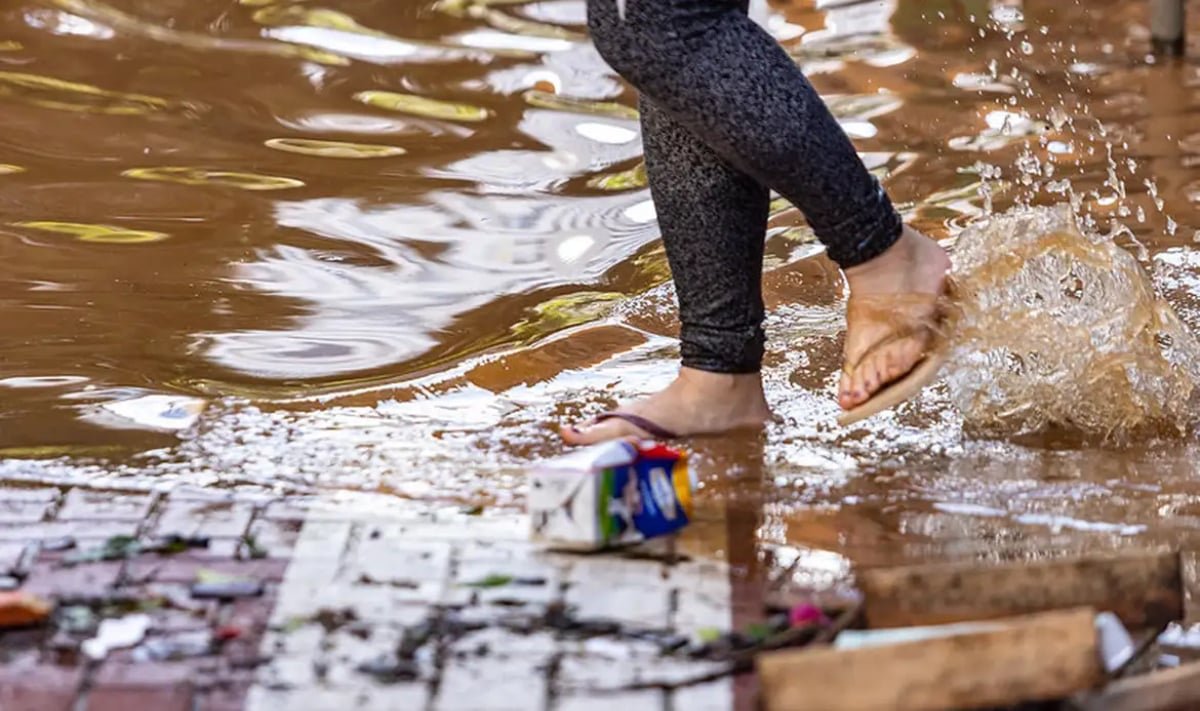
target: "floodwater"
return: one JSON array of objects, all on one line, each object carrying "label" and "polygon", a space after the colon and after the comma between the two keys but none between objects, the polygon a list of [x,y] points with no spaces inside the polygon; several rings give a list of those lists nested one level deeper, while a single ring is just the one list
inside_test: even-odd
[{"label": "floodwater", "polygon": [[[519,511],[525,461],[559,452],[552,423],[594,413],[669,382],[677,355],[668,275],[642,173],[634,97],[587,43],[581,0],[330,1],[13,0],[0,13],[0,298],[4,356],[0,361],[0,474],[5,481],[258,487],[280,492],[375,492],[437,505],[479,504]],[[1200,198],[1200,69],[1150,58],[1141,3],[882,0],[755,5],[754,16],[794,53],[911,223],[949,243],[988,210],[1068,201],[1063,178],[1100,228],[1123,222],[1117,243],[1135,253],[1185,325],[1200,328],[1200,253],[1194,249]],[[983,436],[965,426],[945,384],[897,411],[842,431],[834,425],[843,289],[795,210],[780,201],[771,219],[764,278],[769,317],[768,395],[781,420],[763,436],[690,441],[704,489],[685,547],[802,587],[841,583],[852,566],[952,557],[1031,558],[1073,550],[1178,543],[1200,532],[1198,453],[1189,429],[1117,442],[1056,429]]]}]

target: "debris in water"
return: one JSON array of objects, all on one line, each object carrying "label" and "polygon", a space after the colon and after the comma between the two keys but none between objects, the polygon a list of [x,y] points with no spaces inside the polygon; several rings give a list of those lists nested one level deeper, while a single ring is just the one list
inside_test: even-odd
[{"label": "debris in water", "polygon": [[191,585],[190,592],[192,597],[198,599],[219,599],[224,600],[240,598],[262,596],[265,587],[261,581],[251,580],[228,575],[207,569],[202,569],[196,572],[196,582]]},{"label": "debris in water", "polygon": [[230,580],[221,582],[195,583],[190,588],[192,597],[198,599],[211,599],[228,600],[240,598],[261,596],[265,590],[262,581],[244,580]]},{"label": "debris in water", "polygon": [[791,626],[798,626],[816,624],[825,625],[831,622],[822,610],[817,606],[810,604],[801,604],[793,607],[789,610],[788,617],[788,621]]},{"label": "debris in water", "polygon": [[103,620],[100,625],[96,636],[84,642],[81,648],[85,655],[94,660],[103,660],[111,650],[131,647],[141,642],[150,626],[151,620],[149,616],[144,614],[134,614],[120,618]]},{"label": "debris in water", "polygon": [[614,441],[586,447],[533,467],[528,501],[533,539],[555,548],[590,550],[642,542],[648,539],[675,533],[689,524],[692,492],[695,487],[694,474],[688,467],[686,454],[652,443],[636,445],[626,441]]},{"label": "debris in water", "polygon": [[126,535],[118,535],[108,538],[103,545],[99,547],[75,552],[67,556],[64,560],[64,565],[73,565],[81,563],[120,560],[134,556],[141,551],[141,546],[135,537]]},{"label": "debris in water", "polygon": [[179,633],[171,636],[148,640],[134,649],[132,654],[135,661],[158,661],[177,660],[213,654],[213,637],[205,630],[191,632]]},{"label": "debris in water", "polygon": [[407,659],[402,659],[394,654],[385,654],[357,665],[357,670],[372,677],[380,683],[388,684],[416,680],[419,676],[419,670],[416,663]]},{"label": "debris in water", "polygon": [[39,624],[45,621],[52,611],[53,607],[49,602],[29,593],[18,591],[0,593],[0,629],[23,627]]},{"label": "debris in water", "polygon": [[77,543],[76,540],[70,536],[47,539],[41,542],[41,550],[48,552],[59,552],[76,548]]}]

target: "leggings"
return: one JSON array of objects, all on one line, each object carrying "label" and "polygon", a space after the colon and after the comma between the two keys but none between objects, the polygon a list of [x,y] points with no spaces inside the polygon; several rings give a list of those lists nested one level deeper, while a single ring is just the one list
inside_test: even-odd
[{"label": "leggings", "polygon": [[715,373],[754,373],[760,370],[764,348],[761,272],[771,189],[800,209],[831,258],[844,269],[877,257],[898,240],[903,224],[884,190],[866,169],[846,135],[794,61],[772,37],[747,17],[747,0],[627,0],[623,20],[618,13],[617,0],[588,0],[588,22],[592,40],[604,60],[639,91],[646,169],[679,305],[682,365]]}]

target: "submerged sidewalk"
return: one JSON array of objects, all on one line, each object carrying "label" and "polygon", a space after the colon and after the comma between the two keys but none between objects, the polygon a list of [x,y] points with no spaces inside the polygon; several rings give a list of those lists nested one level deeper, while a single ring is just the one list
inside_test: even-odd
[{"label": "submerged sidewalk", "polygon": [[[394,497],[366,494],[284,497],[183,487],[164,492],[55,487],[23,488],[0,484],[0,588],[27,592],[55,605],[48,619],[29,628],[0,630],[0,709],[7,711],[107,711],[135,706],[154,711],[226,711],[282,709],[577,710],[606,708],[720,710],[744,706],[730,677],[680,688],[672,686],[722,669],[697,651],[697,638],[733,628],[730,569],[722,562],[543,553],[528,544],[525,517],[516,512],[479,514],[453,508],[433,510]],[[118,643],[99,659],[105,641]]]}]

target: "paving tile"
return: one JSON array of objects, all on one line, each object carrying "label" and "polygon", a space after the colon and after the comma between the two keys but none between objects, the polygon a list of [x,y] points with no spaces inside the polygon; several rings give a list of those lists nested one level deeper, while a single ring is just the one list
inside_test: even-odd
[{"label": "paving tile", "polygon": [[[427,707],[428,689],[426,684],[412,683],[389,685],[385,687],[329,688],[315,687],[311,688],[274,690],[261,687],[252,688],[247,700],[246,711],[279,711],[286,709],[309,711],[389,711],[420,711]],[[467,706],[455,711],[472,711],[474,707]]]},{"label": "paving tile", "polygon": [[550,658],[559,648],[559,643],[551,632],[537,632],[529,634],[520,634],[499,628],[485,628],[464,635],[449,645],[450,654],[463,658],[477,658],[482,665],[498,661],[512,659],[544,661]]},{"label": "paving tile", "polygon": [[352,610],[358,619],[383,623],[414,624],[426,618],[430,605],[437,601],[436,590],[422,598],[420,589],[404,589],[380,585],[366,585],[299,580],[293,583],[285,582],[281,588],[272,619],[279,622],[297,618],[311,618],[322,610]]},{"label": "paving tile", "polygon": [[655,562],[602,558],[584,558],[573,565],[567,577],[568,585],[564,601],[575,610],[578,617],[585,619],[602,619],[655,629],[666,629],[669,623],[670,609],[669,589],[663,582],[663,565]]},{"label": "paving tile", "polygon": [[56,489],[44,488],[32,489],[0,487],[0,524],[28,524],[43,521],[49,511],[60,496],[60,492]]},{"label": "paving tile", "polygon": [[123,564],[118,561],[108,561],[82,564],[67,567],[48,564],[39,560],[34,566],[29,576],[24,582],[21,589],[27,592],[48,597],[86,597],[103,595],[116,584]]},{"label": "paving tile", "polygon": [[0,541],[0,575],[6,574],[16,568],[21,561],[28,544],[24,542],[14,541],[10,541],[6,542]]},{"label": "paving tile", "polygon": [[99,667],[95,674],[83,708],[87,711],[128,711],[132,708],[151,709],[155,711],[192,711],[193,696],[192,667],[184,663],[145,662],[130,664],[115,663],[110,660]]},{"label": "paving tile", "polygon": [[[617,708],[623,711],[665,711],[666,707],[663,692],[658,690],[642,690],[622,693],[598,695],[591,694],[577,695],[565,695],[558,697],[552,708],[553,711],[612,711]],[[673,707],[682,711],[692,711],[687,707]]]},{"label": "paving tile", "polygon": [[174,534],[187,536],[192,535],[203,535],[217,537],[239,538],[245,534],[255,510],[254,504],[222,500],[209,500],[181,499],[172,497],[162,506],[157,520],[152,530],[152,535],[159,536]]},{"label": "paving tile", "polygon": [[132,536],[136,534],[141,521],[134,519],[121,521],[117,520],[102,520],[98,521],[80,520],[61,521],[57,520],[30,525],[0,525],[0,540],[13,541],[49,540],[70,537],[80,540],[91,539],[101,542],[115,536]]},{"label": "paving tile", "polygon": [[527,658],[502,660],[490,659],[483,663],[479,660],[452,658],[446,662],[437,694],[432,707],[435,711],[540,711],[546,704],[547,668],[548,658]]},{"label": "paving tile", "polygon": [[265,552],[272,557],[287,558],[292,557],[294,549],[299,538],[301,530],[304,525],[303,521],[266,519],[260,517],[255,519],[249,529],[249,535],[254,541],[257,548]]},{"label": "paving tile", "polygon": [[[210,685],[203,690],[197,689],[194,693],[195,711],[244,711],[251,684],[251,681],[238,681]],[[148,709],[144,711],[152,711]]]},{"label": "paving tile", "polygon": [[67,493],[58,512],[57,519],[62,521],[79,520],[127,520],[140,521],[147,516],[153,501],[153,495],[81,488],[74,488]]},{"label": "paving tile", "polygon": [[0,708],[4,711],[70,711],[83,678],[83,669],[45,665],[7,664],[0,667]]},{"label": "paving tile", "polygon": [[292,551],[292,558],[297,560],[310,559],[331,559],[340,560],[346,553],[355,526],[349,522],[339,521],[305,521]]},{"label": "paving tile", "polygon": [[722,679],[705,684],[683,687],[670,692],[671,708],[692,711],[733,711],[733,709],[754,709],[753,690],[735,691],[735,685],[732,679]]},{"label": "paving tile", "polygon": [[139,556],[129,561],[128,576],[130,580],[165,583],[190,583],[194,581],[199,570],[207,570],[216,573],[268,582],[278,582],[283,580],[289,561],[273,558],[240,560],[229,557],[218,557],[210,555],[203,551],[190,551],[172,555],[161,556],[153,554]]}]

